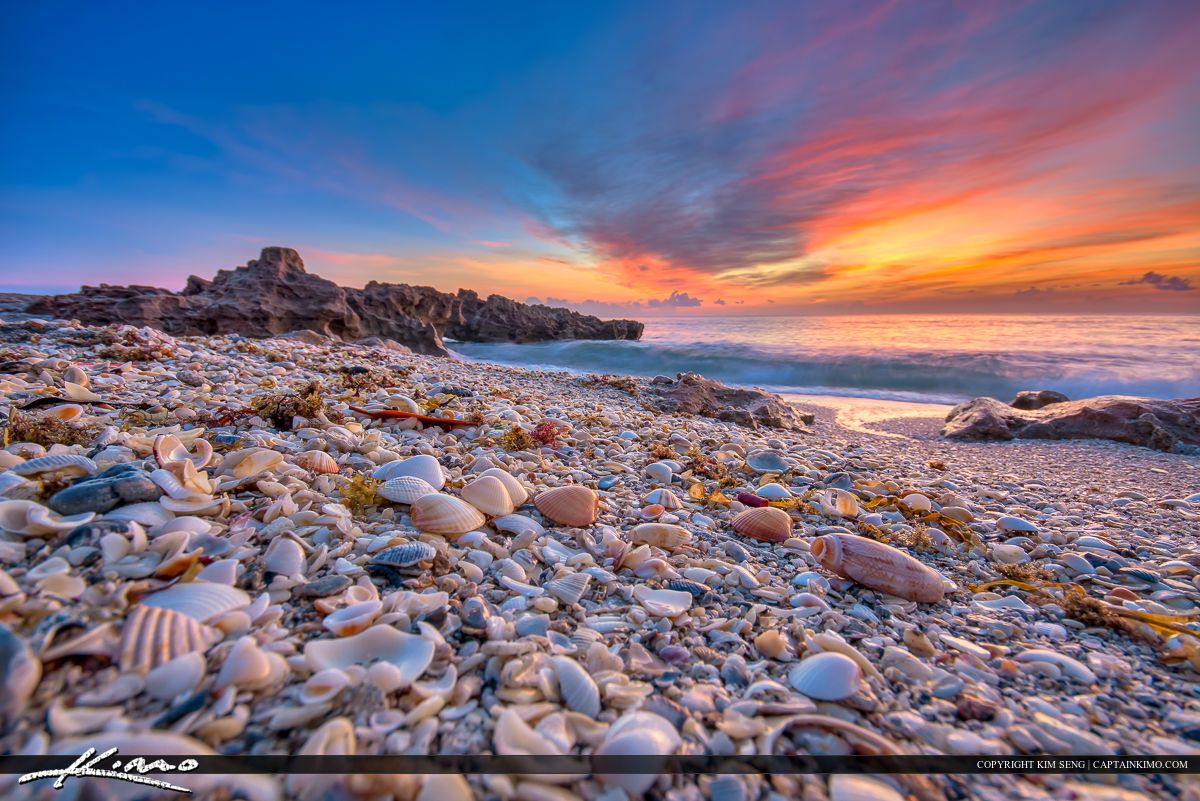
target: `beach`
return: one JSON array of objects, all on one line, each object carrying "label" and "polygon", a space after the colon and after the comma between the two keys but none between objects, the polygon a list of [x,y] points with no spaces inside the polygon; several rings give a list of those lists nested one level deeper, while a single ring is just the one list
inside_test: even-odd
[{"label": "beach", "polygon": [[[0,324],[7,437],[0,459],[0,661],[5,753],[76,754],[93,742],[172,754],[887,754],[1188,756],[1200,743],[1200,632],[1193,621],[1200,602],[1200,458],[1101,441],[951,442],[936,436],[949,405],[797,395],[785,398],[814,421],[784,430],[662,410],[659,379],[534,369],[413,354],[402,348],[345,344],[312,335],[267,338],[169,336],[147,329],[25,320]],[[187,776],[200,798],[606,799],[1087,799],[1200,798],[1192,776],[1165,773],[1113,775],[603,775],[564,777],[495,775]],[[7,775],[6,797],[56,798],[48,782],[17,787]]]}]

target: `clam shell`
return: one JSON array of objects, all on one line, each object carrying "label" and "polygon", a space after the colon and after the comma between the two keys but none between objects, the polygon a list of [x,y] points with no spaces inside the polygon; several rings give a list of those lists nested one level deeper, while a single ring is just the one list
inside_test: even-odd
[{"label": "clam shell", "polygon": [[856,517],[859,512],[859,505],[856,496],[845,490],[837,489],[823,491],[818,497],[818,506],[823,513],[830,516],[839,516],[849,518]]},{"label": "clam shell", "polygon": [[664,511],[673,511],[682,508],[682,501],[676,494],[669,489],[664,488],[661,488],[650,491],[643,499],[643,503],[661,506]]},{"label": "clam shell", "polygon": [[295,464],[313,473],[322,474],[330,474],[339,472],[340,467],[335,459],[328,453],[318,450],[309,450],[301,453],[293,459]]},{"label": "clam shell", "polygon": [[850,579],[872,589],[917,602],[936,603],[944,597],[944,582],[940,574],[911,556],[883,543],[854,535],[831,534],[818,537],[811,543],[811,552],[821,565],[844,578]]},{"label": "clam shell", "polygon": [[206,675],[207,665],[205,657],[200,652],[192,652],[172,659],[148,672],[145,678],[145,690],[151,697],[161,700],[168,701],[195,689]]},{"label": "clam shell", "polygon": [[383,606],[382,602],[374,600],[354,604],[335,611],[324,618],[322,624],[325,628],[342,637],[350,636],[360,633],[369,627],[381,613]]},{"label": "clam shell", "polygon": [[299,698],[304,704],[318,704],[330,701],[351,683],[350,677],[342,670],[335,668],[329,668],[318,672],[307,680],[300,691]]},{"label": "clam shell", "polygon": [[435,494],[437,490],[423,479],[413,476],[400,476],[386,481],[376,489],[377,494],[394,503],[410,504],[427,495]]},{"label": "clam shell", "polygon": [[482,526],[486,521],[484,515],[474,507],[459,498],[439,493],[421,497],[412,504],[410,512],[413,524],[418,530],[441,534],[463,534]]},{"label": "clam shell", "polygon": [[440,490],[445,484],[445,473],[435,457],[425,454],[419,454],[408,458],[385,463],[372,471],[372,477],[384,481],[403,476],[409,476],[422,479],[436,490]]},{"label": "clam shell", "polygon": [[545,490],[536,496],[535,505],[547,518],[559,524],[574,527],[583,527],[592,525],[596,521],[598,502],[598,498],[595,492],[588,488],[578,485],[568,485]]},{"label": "clam shell", "polygon": [[519,507],[528,500],[528,493],[520,481],[507,471],[496,467],[492,467],[480,473],[480,477],[495,477],[503,483],[515,507]]},{"label": "clam shell", "polygon": [[571,573],[547,582],[545,586],[547,592],[556,599],[565,604],[574,604],[578,603],[586,591],[592,579],[590,575],[583,573]]},{"label": "clam shell", "polygon": [[28,500],[9,500],[0,503],[0,529],[16,534],[27,536],[41,536],[58,532],[69,531],[94,519],[96,514],[90,512],[69,516],[61,516],[42,505]]},{"label": "clam shell", "polygon": [[52,407],[43,412],[43,417],[57,420],[63,422],[71,422],[77,420],[82,417],[85,411],[83,406],[76,404],[61,404]]},{"label": "clam shell", "polygon": [[647,544],[670,551],[684,544],[690,543],[693,538],[692,533],[677,525],[662,523],[645,523],[634,527],[630,532],[630,542],[637,544]]},{"label": "clam shell", "polygon": [[653,590],[643,585],[639,585],[633,588],[632,595],[651,615],[667,617],[674,617],[685,612],[691,608],[694,598],[690,593],[666,589]]},{"label": "clam shell", "polygon": [[780,500],[792,497],[791,491],[786,487],[778,483],[773,482],[759,486],[755,493],[760,497],[772,500]]},{"label": "clam shell", "polygon": [[901,499],[904,504],[911,510],[921,512],[928,512],[932,510],[932,503],[928,497],[920,493],[910,493]]},{"label": "clam shell", "polygon": [[733,518],[732,526],[736,532],[745,536],[767,542],[785,542],[791,535],[793,525],[790,517],[784,510],[765,506],[746,509]]},{"label": "clam shell", "polygon": [[491,524],[499,531],[508,532],[517,536],[531,532],[538,538],[546,533],[545,528],[538,522],[524,515],[512,514],[494,519]]},{"label": "clam shell", "polygon": [[264,651],[252,636],[241,636],[227,656],[216,678],[214,690],[220,690],[230,686],[242,689],[259,689],[275,683],[287,676],[290,670],[280,654]]},{"label": "clam shell", "polygon": [[61,473],[69,475],[93,475],[98,472],[98,467],[92,459],[84,456],[72,454],[53,454],[30,459],[10,468],[11,473],[22,476],[30,476],[51,473]]},{"label": "clam shell", "polygon": [[145,673],[182,655],[195,652],[206,652],[208,648],[220,639],[220,634],[214,629],[189,616],[171,609],[148,606],[143,603],[135,606],[125,620],[118,649],[118,662],[122,670]]},{"label": "clam shell", "polygon": [[419,636],[403,632],[388,625],[375,625],[358,634],[348,637],[309,641],[304,648],[304,658],[309,669],[315,672],[331,668],[346,669],[353,665],[365,665],[380,659],[399,668],[400,689],[405,688],[422,675],[432,662],[435,648],[432,641]]},{"label": "clam shell", "polygon": [[672,467],[668,462],[660,461],[648,465],[642,470],[646,477],[656,482],[664,484],[670,484],[674,473]]},{"label": "clam shell", "polygon": [[[674,726],[662,716],[641,710],[625,714],[608,729],[603,741],[595,751],[597,756],[627,756],[672,755],[683,742]],[[660,774],[613,774],[597,773],[596,778],[606,784],[622,788],[633,797],[641,797],[658,779]]]},{"label": "clam shell", "polygon": [[274,538],[264,554],[264,566],[267,571],[289,577],[302,574],[305,563],[305,554],[300,544],[290,537],[283,536]]},{"label": "clam shell", "polygon": [[862,672],[857,663],[841,653],[823,652],[804,659],[791,670],[788,677],[789,684],[795,689],[805,695],[816,700],[837,701],[846,699],[858,692],[862,679]]},{"label": "clam shell", "polygon": [[83,387],[87,387],[90,382],[89,376],[83,369],[75,365],[71,365],[62,371],[62,377],[64,381]]},{"label": "clam shell", "polygon": [[460,492],[460,497],[485,514],[492,517],[502,516],[512,513],[514,509],[514,503],[504,482],[495,476],[481,476],[463,487]]},{"label": "clam shell", "polygon": [[90,390],[85,386],[66,380],[64,380],[64,396],[70,400],[95,402],[104,400],[100,396]]},{"label": "clam shell", "polygon": [[565,656],[555,656],[550,659],[558,682],[560,695],[568,708],[594,719],[600,714],[601,707],[598,687],[587,671],[574,660]]},{"label": "clam shell", "polygon": [[231,611],[242,609],[250,605],[251,599],[243,590],[225,584],[197,581],[176,584],[162,591],[146,596],[139,605],[178,612],[202,623],[208,623]]},{"label": "clam shell", "polygon": [[788,467],[786,457],[778,451],[764,449],[750,452],[746,457],[746,464],[754,471],[760,473],[777,473],[786,471]]},{"label": "clam shell", "polygon": [[236,479],[246,479],[279,467],[284,463],[283,454],[266,448],[247,448],[228,454],[221,463],[220,474],[231,476]]}]

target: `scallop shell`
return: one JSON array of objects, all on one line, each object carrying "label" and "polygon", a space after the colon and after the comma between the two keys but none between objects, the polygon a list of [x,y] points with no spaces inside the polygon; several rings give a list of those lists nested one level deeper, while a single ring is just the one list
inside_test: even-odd
[{"label": "scallop shell", "polygon": [[480,477],[495,477],[503,483],[515,507],[519,507],[528,500],[528,493],[520,481],[507,471],[497,467],[492,467],[480,473]]},{"label": "scallop shell", "polygon": [[434,494],[438,491],[423,479],[413,476],[400,476],[386,481],[376,489],[377,494],[394,503],[411,504],[425,496]]},{"label": "scallop shell", "polygon": [[436,493],[418,499],[411,505],[411,516],[414,527],[422,531],[443,534],[463,534],[482,526],[486,521],[484,515],[475,508],[461,499],[446,494]]},{"label": "scallop shell", "polygon": [[917,602],[936,603],[944,597],[944,582],[940,574],[911,556],[883,543],[855,535],[831,534],[818,537],[811,543],[811,552],[821,565],[842,577],[853,580],[868,588]]},{"label": "scallop shell", "polygon": [[514,503],[504,482],[500,479],[494,476],[481,476],[463,487],[460,492],[460,497],[485,514],[492,517],[502,516],[512,513],[514,509]]},{"label": "scallop shell", "polygon": [[98,467],[92,459],[84,456],[72,454],[53,454],[30,459],[11,468],[12,473],[22,476],[30,476],[51,473],[61,473],[67,475],[93,475],[98,472]]},{"label": "scallop shell", "polygon": [[[627,713],[610,726],[603,741],[594,753],[598,756],[628,756],[671,755],[681,746],[682,740],[674,725],[660,715],[640,710]],[[622,788],[633,797],[640,797],[659,779],[659,774],[616,774],[596,773],[596,778],[606,784]]]},{"label": "scallop shell", "polygon": [[338,609],[324,618],[322,624],[325,628],[342,637],[352,636],[365,630],[373,623],[382,611],[383,603],[377,600],[371,600],[358,603]]},{"label": "scallop shell", "polygon": [[598,687],[587,671],[574,660],[566,656],[555,656],[550,659],[558,682],[560,695],[568,708],[595,719],[601,711],[601,707]]},{"label": "scallop shell", "polygon": [[242,609],[250,605],[251,599],[243,590],[225,584],[196,581],[176,584],[164,590],[148,595],[142,600],[140,605],[174,611],[182,614],[202,623],[208,623],[231,611]]},{"label": "scallop shell", "polygon": [[535,505],[547,518],[562,525],[577,527],[591,526],[596,521],[598,502],[598,496],[589,488],[578,485],[567,485],[546,490],[536,496]]},{"label": "scallop shell", "polygon": [[630,542],[637,544],[644,543],[670,551],[680,546],[691,542],[693,538],[692,533],[677,525],[662,523],[645,523],[634,527],[630,532]]},{"label": "scallop shell", "polygon": [[290,577],[302,574],[305,563],[305,556],[302,546],[291,537],[281,536],[275,538],[265,551],[263,563],[266,571]]},{"label": "scallop shell", "polygon": [[338,473],[341,469],[336,460],[327,452],[318,450],[303,451],[293,459],[295,464],[313,473],[322,474]]},{"label": "scallop shell", "polygon": [[220,639],[220,634],[214,629],[189,616],[171,609],[148,606],[143,603],[135,606],[125,620],[118,649],[118,661],[122,670],[145,673],[182,655],[195,652],[203,652]]},{"label": "scallop shell", "polygon": [[681,499],[673,492],[669,489],[664,488],[661,488],[650,491],[643,499],[643,503],[661,506],[664,511],[672,511],[680,509],[683,505]]},{"label": "scallop shell", "polygon": [[583,573],[571,573],[548,581],[545,586],[547,592],[559,601],[565,604],[577,604],[586,592],[592,578],[589,574]]},{"label": "scallop shell", "polygon": [[304,648],[305,664],[314,672],[332,668],[345,669],[355,665],[366,665],[377,660],[387,662],[399,668],[400,689],[406,688],[424,673],[433,660],[435,645],[431,640],[401,631],[389,625],[379,624],[351,637],[315,640],[308,642]]},{"label": "scallop shell", "polygon": [[247,448],[228,454],[221,463],[221,474],[231,476],[236,479],[246,479],[274,469],[282,465],[284,461],[282,453],[265,448]]},{"label": "scallop shell", "polygon": [[765,506],[746,509],[733,518],[732,526],[738,533],[761,541],[777,543],[786,541],[791,535],[793,525],[790,517],[784,510]]},{"label": "scallop shell", "polygon": [[145,690],[151,697],[161,700],[168,701],[195,689],[206,675],[207,665],[205,657],[201,653],[193,652],[172,659],[148,672],[145,678]]},{"label": "scallop shell", "polygon": [[41,536],[71,530],[94,519],[96,514],[90,512],[64,517],[35,502],[26,500],[8,500],[0,503],[0,529],[16,534],[27,536]]},{"label": "scallop shell", "polygon": [[790,671],[788,678],[789,684],[796,690],[813,699],[827,701],[838,701],[851,697],[859,690],[862,679],[862,672],[857,663],[841,653],[823,652],[805,658]]},{"label": "scallop shell", "polygon": [[205,440],[198,437],[192,438],[191,442],[195,447],[195,454],[189,452],[178,435],[172,434],[165,434],[156,436],[152,446],[152,452],[159,466],[165,468],[173,464],[188,461],[197,469],[202,469],[208,465],[213,456],[213,450],[211,444]]},{"label": "scallop shell", "polygon": [[690,593],[665,589],[653,590],[643,585],[634,586],[632,594],[635,600],[643,606],[652,615],[667,617],[674,617],[685,612],[691,608],[694,599]]},{"label": "scallop shell", "polygon": [[386,481],[403,476],[410,476],[422,479],[436,490],[440,490],[445,484],[445,473],[435,457],[425,454],[419,454],[408,458],[385,463],[372,471],[372,477],[378,479]]}]

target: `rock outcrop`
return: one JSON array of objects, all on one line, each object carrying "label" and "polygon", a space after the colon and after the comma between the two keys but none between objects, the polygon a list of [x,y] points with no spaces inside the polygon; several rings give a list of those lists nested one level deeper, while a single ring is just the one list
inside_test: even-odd
[{"label": "rock outcrop", "polygon": [[1062,393],[1052,390],[1027,390],[1018,392],[1016,397],[1010,404],[1013,408],[1025,410],[1036,410],[1052,404],[1071,401],[1069,397]]},{"label": "rock outcrop", "polygon": [[1048,439],[1071,439],[1092,438],[1112,440],[1167,451],[1200,446],[1200,398],[1165,400],[1113,395],[1082,400],[1059,402],[1034,410],[1017,409],[994,398],[980,397],[955,407],[948,415],[942,432],[947,438],[970,440]]},{"label": "rock outcrop", "polygon": [[307,272],[297,251],[285,247],[263,248],[260,258],[234,270],[220,270],[212,280],[191,276],[182,293],[146,286],[112,286],[84,287],[79,293],[42,297],[28,306],[27,312],[95,324],[125,323],[136,326],[151,326],[172,335],[206,335],[235,333],[253,337],[267,337],[303,329],[348,340],[378,337],[394,340],[422,354],[447,354],[442,335],[461,340],[526,342],[559,339],[639,339],[643,324],[629,320],[604,320],[559,308],[523,304],[495,294],[483,300],[475,292],[461,289],[455,295],[428,287],[372,282],[361,289],[346,288]]},{"label": "rock outcrop", "polygon": [[675,379],[656,377],[649,386],[651,404],[666,412],[699,415],[732,422],[753,428],[760,426],[785,429],[804,429],[804,424],[813,422],[813,415],[799,412],[776,395],[759,389],[730,387],[694,373],[679,373]]}]

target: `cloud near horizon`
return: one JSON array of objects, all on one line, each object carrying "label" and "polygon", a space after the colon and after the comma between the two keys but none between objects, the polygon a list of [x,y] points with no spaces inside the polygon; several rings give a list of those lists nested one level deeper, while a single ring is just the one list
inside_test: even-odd
[{"label": "cloud near horizon", "polygon": [[1151,271],[1146,273],[1140,278],[1132,281],[1122,282],[1121,285],[1126,286],[1145,284],[1159,290],[1170,291],[1190,291],[1194,289],[1190,280],[1177,276],[1169,276]]}]

